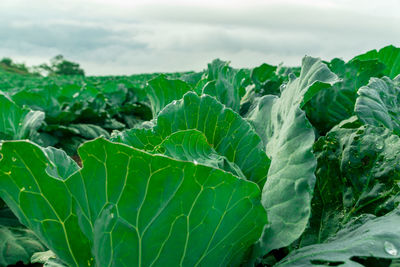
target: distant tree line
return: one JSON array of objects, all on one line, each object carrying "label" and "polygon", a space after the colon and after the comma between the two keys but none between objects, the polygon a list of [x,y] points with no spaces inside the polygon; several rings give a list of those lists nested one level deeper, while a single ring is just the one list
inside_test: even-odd
[{"label": "distant tree line", "polygon": [[12,61],[12,59],[6,57],[0,60],[0,66],[4,69],[8,71],[16,72],[22,74],[29,74],[30,72],[28,67],[23,63],[16,63]]},{"label": "distant tree line", "polygon": [[41,64],[38,66],[28,67],[23,63],[16,63],[10,58],[6,57],[0,60],[0,67],[6,70],[23,74],[42,75],[52,76],[63,75],[77,75],[84,76],[85,74],[84,70],[80,66],[79,64],[65,59],[63,55],[58,55],[51,59],[49,64],[45,63]]}]

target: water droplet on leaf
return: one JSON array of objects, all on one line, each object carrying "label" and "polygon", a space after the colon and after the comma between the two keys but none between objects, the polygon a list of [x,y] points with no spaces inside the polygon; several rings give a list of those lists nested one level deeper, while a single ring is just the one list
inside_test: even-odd
[{"label": "water droplet on leaf", "polygon": [[12,157],[12,161],[15,162],[16,160],[16,158],[14,157]]},{"label": "water droplet on leaf", "polygon": [[193,162],[196,166],[198,163],[195,159]]},{"label": "water droplet on leaf", "polygon": [[388,241],[385,241],[384,244],[384,248],[385,250],[389,255],[396,256],[398,255],[398,251],[396,247],[395,248],[394,244]]},{"label": "water droplet on leaf", "polygon": [[380,150],[383,149],[383,145],[384,146],[382,142],[377,142],[376,145],[376,149]]}]

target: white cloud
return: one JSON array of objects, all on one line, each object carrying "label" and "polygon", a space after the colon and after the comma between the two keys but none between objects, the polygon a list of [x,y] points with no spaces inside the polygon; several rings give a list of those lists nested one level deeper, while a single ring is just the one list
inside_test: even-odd
[{"label": "white cloud", "polygon": [[400,2],[393,0],[385,1],[305,0],[268,1],[256,0],[239,0],[227,1],[217,0],[187,1],[179,0],[167,1],[145,0],[125,1],[91,0],[87,1],[73,0],[65,1],[39,0],[35,1],[23,0],[1,0],[0,5],[0,35],[2,39],[0,46],[0,57],[7,56],[33,64],[44,62],[54,55],[61,53],[69,59],[79,62],[86,69],[88,74],[127,74],[143,72],[197,70],[204,68],[208,62],[217,57],[229,60],[237,67],[252,66],[265,62],[276,64],[283,62],[290,65],[298,65],[305,54],[322,57],[328,59],[337,56],[347,59],[357,54],[373,48],[379,48],[389,44],[400,46],[400,28],[394,25],[400,25]]}]

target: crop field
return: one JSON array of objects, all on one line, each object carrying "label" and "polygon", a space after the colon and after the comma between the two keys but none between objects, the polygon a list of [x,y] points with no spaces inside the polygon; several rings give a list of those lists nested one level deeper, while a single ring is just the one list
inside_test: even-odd
[{"label": "crop field", "polygon": [[131,266],[135,267],[168,266],[400,266],[400,48],[389,46],[361,54],[348,61],[337,58],[326,61],[306,55],[297,67],[275,66],[265,63],[254,68],[236,69],[227,62],[217,59],[208,64],[202,72],[195,72],[92,77],[64,75],[26,75],[0,68],[0,266]]}]

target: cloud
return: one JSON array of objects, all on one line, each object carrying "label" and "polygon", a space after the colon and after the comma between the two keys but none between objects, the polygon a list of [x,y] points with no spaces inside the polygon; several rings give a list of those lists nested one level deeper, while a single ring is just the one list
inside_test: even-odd
[{"label": "cloud", "polygon": [[0,35],[2,39],[0,46],[0,56],[7,56],[31,64],[39,64],[58,54],[63,54],[67,58],[80,63],[88,74],[104,75],[109,74],[128,74],[146,72],[200,70],[204,68],[208,62],[217,57],[232,61],[233,66],[242,67],[255,66],[264,62],[275,64],[283,62],[289,65],[299,65],[304,54],[330,59],[339,56],[349,59],[354,55],[389,44],[400,45],[400,28],[393,25],[400,25],[400,16],[395,10],[400,10],[400,3],[395,1],[373,2],[356,0],[350,3],[344,0],[334,1],[235,1],[230,2],[222,1],[170,1],[166,3],[162,1],[117,1],[112,3],[102,0],[92,0],[83,2],[78,0],[62,1],[39,0],[34,2],[27,0],[1,0],[0,5]]}]

